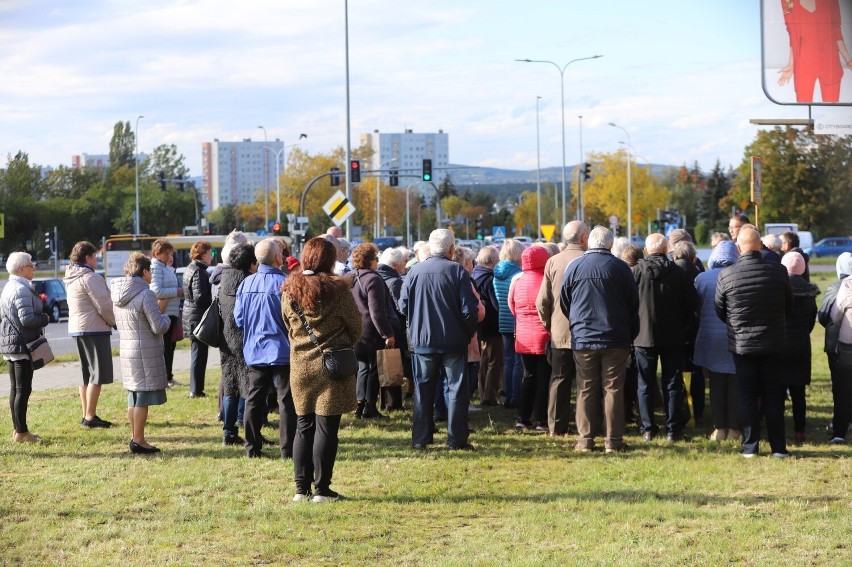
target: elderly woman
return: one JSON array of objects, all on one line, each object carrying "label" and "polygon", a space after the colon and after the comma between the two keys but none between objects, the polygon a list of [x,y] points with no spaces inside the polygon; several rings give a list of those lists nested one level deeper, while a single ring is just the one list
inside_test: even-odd
[{"label": "elderly woman", "polygon": [[211,286],[207,269],[212,262],[212,244],[207,241],[199,241],[194,243],[190,250],[190,260],[183,277],[183,287],[184,303],[182,315],[182,320],[184,335],[190,338],[191,343],[190,366],[190,398],[202,398],[207,396],[204,391],[205,381],[205,374],[208,357],[208,345],[198,340],[193,336],[192,331],[200,322],[205,312],[210,306],[212,302]]},{"label": "elderly woman", "polygon": [[[306,242],[302,255],[302,271],[289,276],[284,284],[281,304],[284,323],[288,331],[291,350],[290,361],[290,386],[297,415],[297,427],[293,450],[294,475],[296,487],[295,502],[305,501],[326,502],[339,500],[341,495],[330,489],[339,441],[338,435],[342,414],[352,411],[356,407],[355,376],[340,380],[333,380],[325,372],[319,352],[304,327],[297,309],[301,311],[319,344],[355,344],[361,335],[362,319],[346,281],[332,275],[337,253],[333,244],[320,236]],[[311,489],[312,480],[314,486],[313,495]]]},{"label": "elderly woman", "polygon": [[83,415],[81,425],[88,428],[108,428],[113,424],[97,416],[96,411],[102,385],[113,383],[112,349],[110,339],[111,331],[115,326],[115,318],[109,289],[103,277],[97,274],[97,249],[90,242],[82,241],[75,244],[70,255],[70,264],[66,270],[64,281],[66,286],[69,312],[68,329],[69,335],[75,339],[81,363],[83,382],[79,389]]},{"label": "elderly woman", "polygon": [[115,307],[116,322],[119,330],[121,368],[124,387],[128,392],[128,413],[132,434],[129,447],[132,454],[147,454],[159,452],[160,449],[148,443],[144,433],[148,415],[148,406],[165,404],[168,379],[163,352],[164,344],[161,336],[169,330],[171,323],[169,316],[161,313],[156,296],[149,288],[152,278],[151,260],[139,252],[131,254],[124,268],[125,277],[112,281],[111,297]]},{"label": "elderly woman", "polygon": [[234,310],[238,288],[245,278],[257,271],[257,263],[253,244],[237,244],[229,252],[228,263],[221,272],[218,294],[220,313],[223,323],[224,344],[220,345],[221,369],[221,388],[223,392],[222,406],[223,428],[223,446],[241,445],[245,442],[238,436],[238,416],[241,393],[247,390],[248,369],[243,354],[243,332],[234,319]]},{"label": "elderly woman", "polygon": [[168,316],[170,322],[168,330],[162,334],[165,366],[168,378],[168,387],[179,385],[173,378],[173,369],[174,352],[176,344],[172,338],[176,326],[180,324],[179,316],[180,312],[180,303],[183,296],[183,289],[173,267],[175,249],[168,240],[161,238],[152,242],[152,260],[151,258],[152,275],[150,283],[150,288],[154,293],[159,305],[161,312]]},{"label": "elderly woman", "polygon": [[792,314],[787,317],[786,322],[787,341],[782,355],[784,383],[787,385],[793,410],[794,432],[794,446],[801,446],[805,440],[806,414],[806,387],[811,381],[811,347],[810,334],[814,327],[818,310],[815,297],[820,293],[818,287],[802,278],[807,266],[804,257],[797,252],[788,252],[781,258],[781,262],[787,269],[794,297]]},{"label": "elderly woman", "polygon": [[[397,306],[403,282],[402,277],[405,272],[405,266],[407,259],[407,250],[403,248],[387,248],[381,253],[376,271],[382,278],[390,293],[396,315],[396,321],[392,321],[396,343],[396,347],[400,349],[405,376],[409,378],[408,384],[412,385],[412,373],[410,369],[410,354],[407,347],[406,325],[403,314],[398,310]],[[403,410],[402,386],[393,386],[380,388],[381,401],[380,408],[390,410]]]},{"label": "elderly woman", "polygon": [[503,371],[504,387],[504,407],[509,408],[517,408],[520,395],[520,388],[523,370],[521,357],[515,350],[515,332],[516,320],[509,308],[508,295],[512,279],[522,272],[520,264],[524,246],[520,241],[512,239],[506,239],[498,255],[500,260],[494,269],[494,286],[499,308],[498,327],[503,339],[504,361]]},{"label": "elderly woman", "polygon": [[358,401],[355,417],[372,418],[384,417],[376,407],[379,391],[379,386],[376,351],[382,348],[394,348],[396,341],[393,321],[396,317],[396,310],[392,302],[390,291],[376,270],[378,266],[378,249],[373,243],[364,243],[355,247],[353,254],[354,269],[346,276],[351,285],[351,292],[362,318],[362,330],[360,339],[356,345],[355,350],[358,366],[356,393]]},{"label": "elderly woman", "polygon": [[0,296],[0,352],[8,363],[10,379],[10,389],[9,402],[14,429],[13,438],[14,442],[38,442],[40,438],[30,432],[27,425],[27,416],[28,402],[32,389],[33,367],[27,344],[39,338],[42,334],[42,330],[49,322],[49,316],[43,312],[43,302],[35,292],[33,284],[34,266],[30,255],[24,252],[12,252],[5,263],[10,277]]},{"label": "elderly woman", "polygon": [[[472,395],[477,387],[477,381],[481,359],[481,352],[479,343],[476,333],[471,338],[468,345],[467,356],[467,374],[469,398],[472,399]],[[472,275],[475,259],[475,255],[472,249],[461,246],[454,247],[453,261],[463,266],[470,276]],[[474,296],[477,300],[478,309],[477,318],[478,325],[485,319],[485,307],[472,279],[471,281],[471,289]],[[481,411],[477,408],[470,404],[469,411]],[[449,397],[449,390],[446,386],[445,380],[445,394]],[[445,398],[445,406],[449,400]]]},{"label": "elderly woman", "polygon": [[[694,363],[695,339],[697,331],[698,319],[697,315],[686,328],[687,334],[685,338],[683,369],[684,382],[692,402],[692,413],[697,427],[703,418],[706,403],[705,386],[705,374],[702,368]],[[690,238],[682,238],[672,245],[671,257],[675,264],[685,272],[692,286],[696,278],[704,269],[699,270],[696,248]],[[677,229],[674,233],[679,230],[681,235],[690,236],[682,229]]]},{"label": "elderly woman", "polygon": [[478,324],[477,338],[480,345],[480,365],[478,375],[478,387],[481,406],[496,406],[501,383],[504,358],[502,338],[499,331],[499,307],[494,286],[494,268],[499,260],[498,251],[492,246],[484,246],[478,253],[471,277],[485,310],[485,316]]}]

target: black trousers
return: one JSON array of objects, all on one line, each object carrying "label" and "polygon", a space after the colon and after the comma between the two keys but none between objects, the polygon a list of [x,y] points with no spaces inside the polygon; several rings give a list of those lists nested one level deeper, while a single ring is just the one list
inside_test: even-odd
[{"label": "black trousers", "polygon": [[261,428],[267,413],[266,395],[270,387],[274,385],[278,391],[279,403],[279,439],[281,455],[284,459],[292,457],[293,451],[293,440],[295,436],[295,411],[289,385],[289,364],[278,366],[250,366],[248,373],[248,384],[246,393],[244,414],[245,444],[247,455],[251,457],[260,456],[262,452],[262,441]]},{"label": "black trousers", "polygon": [[309,493],[312,479],[317,493],[321,493],[327,490],[331,484],[334,466],[339,444],[338,433],[342,415],[324,416],[313,414],[303,416],[298,415],[293,455],[295,484],[298,493],[305,494]]},{"label": "black trousers", "polygon": [[832,424],[833,428],[833,437],[846,438],[848,425],[852,422],[852,345],[840,343],[837,354],[828,353],[828,359],[832,382],[832,389],[834,408]]},{"label": "black trousers", "polygon": [[534,420],[536,425],[547,425],[548,419],[548,405],[549,383],[551,379],[551,368],[544,354],[521,354],[523,371],[519,401],[519,417],[526,421]]},{"label": "black trousers", "polygon": [[794,425],[794,431],[797,433],[804,433],[806,426],[806,413],[807,409],[806,398],[806,385],[795,385],[793,386],[788,386],[788,390],[791,402]]},{"label": "black trousers", "polygon": [[204,393],[205,381],[205,376],[209,350],[208,345],[194,338],[191,339],[190,368],[190,393],[198,395]]},{"label": "black trousers", "polygon": [[28,432],[26,417],[27,417],[28,401],[32,391],[33,369],[31,359],[18,360],[8,361],[10,380],[10,388],[9,403],[13,421],[14,431],[17,433],[24,433]]},{"label": "black trousers", "polygon": [[359,402],[366,402],[375,404],[378,398],[379,392],[379,384],[376,352],[374,351],[364,359],[358,358],[358,369],[356,377],[356,397]]},{"label": "black trousers", "polygon": [[777,353],[762,355],[733,355],[740,394],[740,415],[743,437],[742,447],[745,453],[757,453],[759,446],[761,414],[765,415],[767,434],[772,453],[786,453],[784,414],[786,387],[779,379],[782,374],[779,362],[780,358]]},{"label": "black trousers", "polygon": [[168,331],[163,335],[164,347],[164,354],[167,376],[170,383],[173,379],[173,368],[174,352],[177,344],[172,341],[172,336],[175,325],[182,324],[178,318],[174,316],[169,316],[170,324]]}]

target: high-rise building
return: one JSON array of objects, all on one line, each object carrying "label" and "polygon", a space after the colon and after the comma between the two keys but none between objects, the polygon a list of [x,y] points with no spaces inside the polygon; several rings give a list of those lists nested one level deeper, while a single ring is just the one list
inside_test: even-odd
[{"label": "high-rise building", "polygon": [[[278,159],[283,159],[283,142],[277,139],[273,141],[254,141],[247,139],[237,142],[224,142],[214,138],[213,142],[202,143],[202,183],[203,187],[201,196],[207,210],[211,211],[228,204],[253,203],[264,190],[274,191],[276,184],[276,153],[280,152]],[[283,160],[278,166],[278,170],[283,172],[284,166]]]},{"label": "high-rise building", "polygon": [[71,160],[72,167],[76,169],[80,169],[84,167],[94,167],[100,169],[105,168],[109,166],[109,154],[98,154],[100,155],[83,153],[78,155],[72,155]]},{"label": "high-rise building", "polygon": [[406,130],[402,133],[381,133],[377,129],[372,133],[360,134],[361,143],[370,146],[374,152],[368,169],[376,170],[380,169],[399,168],[402,176],[399,184],[403,185],[420,177],[423,159],[431,159],[436,182],[440,182],[445,174],[443,170],[449,166],[449,155],[448,134],[440,130],[436,133],[415,133],[411,130]]}]

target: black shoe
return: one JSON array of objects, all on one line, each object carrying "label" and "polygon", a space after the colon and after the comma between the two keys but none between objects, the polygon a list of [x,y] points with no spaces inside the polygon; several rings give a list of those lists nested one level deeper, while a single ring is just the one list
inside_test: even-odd
[{"label": "black shoe", "polygon": [[235,434],[234,435],[224,434],[223,437],[223,443],[222,441],[223,446],[227,446],[244,445],[244,441],[239,435]]},{"label": "black shoe", "polygon": [[108,428],[113,425],[110,421],[103,420],[96,415],[95,415],[92,420],[82,419],[81,425],[87,428]]},{"label": "black shoe", "polygon": [[375,404],[370,404],[368,403],[365,407],[362,416],[365,419],[390,419],[385,415],[380,413],[377,408]]},{"label": "black shoe", "polygon": [[202,392],[198,393],[190,393],[189,396],[191,398],[204,398],[208,397],[206,393]]},{"label": "black shoe", "polygon": [[259,459],[265,457],[264,453],[260,450],[248,450],[246,454],[248,458],[257,458]]},{"label": "black shoe", "polygon": [[274,441],[270,439],[263,437],[265,436],[260,435],[260,440],[263,445],[265,445],[274,446],[278,444],[277,441]]},{"label": "black shoe", "polygon": [[138,444],[134,441],[130,440],[129,446],[131,454],[151,454],[160,452],[160,449],[154,446],[144,447]]},{"label": "black shoe", "polygon": [[336,502],[344,499],[345,498],[335,491],[329,489],[321,490],[317,490],[311,498],[311,502],[315,503]]},{"label": "black shoe", "polygon": [[356,419],[361,419],[363,416],[365,408],[365,402],[359,401],[356,408],[355,415]]},{"label": "black shoe", "polygon": [[424,451],[427,449],[427,445],[423,444],[413,444],[412,443],[411,448],[418,451]]},{"label": "black shoe", "polygon": [[456,446],[449,446],[449,450],[453,451],[457,450],[464,451],[476,451],[476,449],[472,444],[468,443],[465,443],[467,444]]}]

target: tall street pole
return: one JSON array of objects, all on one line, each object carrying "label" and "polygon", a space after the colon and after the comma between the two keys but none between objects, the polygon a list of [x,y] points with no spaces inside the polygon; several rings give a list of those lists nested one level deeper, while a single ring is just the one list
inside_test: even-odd
[{"label": "tall street pole", "polygon": [[143,115],[139,115],[136,120],[136,127],[134,135],[135,141],[135,234],[137,235],[141,234],[140,225],[141,227],[140,218],[140,202],[139,181],[138,160],[139,162],[138,139],[138,127],[140,118],[141,119],[145,117]]},{"label": "tall street pole", "polygon": [[[346,196],[347,200],[352,201],[352,186],[350,166],[352,157],[351,146],[351,127],[350,104],[350,80],[349,57],[349,37],[348,14],[348,0],[344,0],[345,16],[345,80],[346,86],[345,90],[346,96],[346,161],[345,165],[346,175]],[[351,215],[346,221],[346,236],[350,241],[352,240],[351,227]]]},{"label": "tall street pole", "polygon": [[[268,195],[269,191],[268,176],[268,162],[264,158],[264,185],[265,207],[265,218],[264,231],[269,231],[269,200]],[[264,126],[259,126],[256,128],[262,129],[264,133],[264,144],[268,143],[267,131]]]},{"label": "tall street pole", "polygon": [[542,221],[541,214],[541,175],[540,152],[539,106],[539,102],[542,96],[536,96],[536,135],[537,157],[537,224],[538,222],[537,234],[544,235],[541,232]]},{"label": "tall street pole", "polygon": [[578,202],[576,220],[584,221],[584,194],[585,172],[585,162],[583,150],[582,125],[582,115],[579,115],[579,133],[580,155],[580,161],[581,167],[577,169],[581,171],[578,174]]},{"label": "tall street pole", "polygon": [[627,176],[627,218],[628,238],[632,239],[633,235],[632,230],[632,199],[631,176],[632,144],[629,132],[625,128],[610,121],[609,125],[622,130],[627,137],[628,145]]}]

